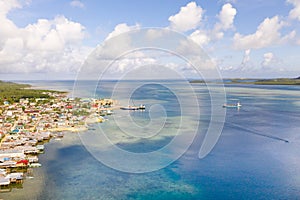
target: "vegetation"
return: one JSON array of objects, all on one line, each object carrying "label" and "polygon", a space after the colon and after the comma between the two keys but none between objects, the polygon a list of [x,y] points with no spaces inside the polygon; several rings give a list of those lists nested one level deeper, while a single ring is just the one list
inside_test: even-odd
[{"label": "vegetation", "polygon": [[75,116],[88,116],[90,113],[88,111],[81,109],[76,109],[78,110],[74,110],[72,114]]},{"label": "vegetation", "polygon": [[49,92],[63,93],[61,92],[46,90],[40,90],[30,89],[31,85],[27,84],[20,84],[9,82],[0,81],[0,104],[3,104],[4,101],[8,101],[10,103],[18,102],[21,98],[27,98],[32,101],[36,98],[52,98],[46,93]]},{"label": "vegetation", "polygon": [[291,79],[289,78],[278,78],[276,79],[229,79],[229,84],[247,84],[264,85],[300,85],[300,78]]},{"label": "vegetation", "polygon": [[[236,78],[234,79],[228,79],[222,81],[227,84],[246,84],[265,85],[300,85],[300,77],[296,78],[286,78],[268,79],[240,79]],[[201,80],[192,80],[194,81],[190,81],[190,83],[203,83],[203,81]],[[215,81],[215,83],[218,83],[218,81]]]},{"label": "vegetation", "polygon": [[203,80],[191,80],[190,83],[207,83]]},{"label": "vegetation", "polygon": [[281,78],[279,79],[268,79],[258,80],[254,82],[254,84],[265,85],[300,85],[300,80],[299,78],[295,79]]}]

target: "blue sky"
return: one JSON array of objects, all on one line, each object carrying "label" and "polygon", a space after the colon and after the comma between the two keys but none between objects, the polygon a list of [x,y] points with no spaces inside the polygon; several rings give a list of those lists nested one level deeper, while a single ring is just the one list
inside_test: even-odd
[{"label": "blue sky", "polygon": [[242,0],[209,0],[187,1],[160,0],[146,1],[132,0],[126,1],[118,0],[106,1],[84,0],[0,0],[0,79],[74,79],[83,62],[94,49],[98,45],[108,38],[110,34],[116,35],[125,31],[149,27],[171,28],[182,33],[188,38],[192,39],[204,49],[216,64],[223,77],[295,77],[300,76],[300,58],[298,54],[300,47],[300,0],[254,0],[250,1]]}]

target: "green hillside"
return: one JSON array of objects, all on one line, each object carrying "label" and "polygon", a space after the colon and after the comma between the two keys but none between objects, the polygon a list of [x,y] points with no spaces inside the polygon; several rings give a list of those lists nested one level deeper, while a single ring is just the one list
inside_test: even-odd
[{"label": "green hillside", "polygon": [[30,89],[31,85],[27,84],[16,84],[18,83],[0,81],[0,104],[3,104],[4,101],[7,101],[11,103],[20,101],[19,100],[19,99],[24,98],[28,98],[32,100],[32,99],[37,98],[49,98],[51,97],[47,94],[44,93],[47,92],[56,92],[58,91],[40,90]]}]

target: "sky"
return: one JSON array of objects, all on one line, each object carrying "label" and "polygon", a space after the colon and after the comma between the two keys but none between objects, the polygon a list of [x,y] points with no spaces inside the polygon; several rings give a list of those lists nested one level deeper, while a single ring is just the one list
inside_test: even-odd
[{"label": "sky", "polygon": [[[175,0],[154,0],[150,1],[130,0],[126,1],[118,0],[105,1],[87,0],[0,0],[0,80],[22,80],[35,79],[40,80],[63,79],[74,79],[91,53],[105,42],[127,31],[149,28],[157,28],[173,30],[191,40],[204,50],[224,78],[262,78],[285,77],[300,77],[300,20],[300,0],[201,0],[195,1]],[[140,63],[147,63],[153,65],[160,63],[170,66],[178,71],[184,70],[183,63],[176,60],[154,57],[139,51],[129,58],[124,59],[117,64],[115,73],[122,73],[126,69],[134,68]]]}]

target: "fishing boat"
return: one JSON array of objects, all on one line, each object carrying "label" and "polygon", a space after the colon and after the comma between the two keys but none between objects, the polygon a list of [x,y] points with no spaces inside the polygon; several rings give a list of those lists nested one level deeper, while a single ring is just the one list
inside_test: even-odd
[{"label": "fishing boat", "polygon": [[130,105],[126,107],[120,107],[121,110],[145,110],[145,105],[135,106],[130,106]]},{"label": "fishing boat", "polygon": [[235,103],[237,104],[226,104],[228,103],[223,104],[223,107],[226,108],[239,108],[243,105],[240,104],[240,102]]}]

